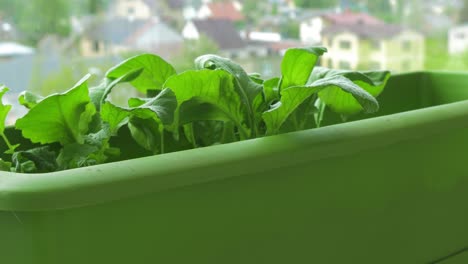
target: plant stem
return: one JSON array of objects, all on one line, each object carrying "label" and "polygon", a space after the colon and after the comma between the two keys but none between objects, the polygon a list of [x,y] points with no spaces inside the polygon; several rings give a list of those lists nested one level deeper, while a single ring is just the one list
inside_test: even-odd
[{"label": "plant stem", "polygon": [[165,143],[164,129],[162,129],[160,130],[161,138],[161,154],[164,154],[165,150],[164,141]]},{"label": "plant stem", "polygon": [[14,147],[9,141],[5,134],[3,133],[4,132],[0,133],[0,135],[6,144],[8,148],[9,151],[14,151]]}]

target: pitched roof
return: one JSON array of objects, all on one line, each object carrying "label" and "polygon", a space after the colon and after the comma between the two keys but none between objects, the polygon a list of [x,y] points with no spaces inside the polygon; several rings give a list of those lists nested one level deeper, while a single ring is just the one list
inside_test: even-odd
[{"label": "pitched roof", "polygon": [[144,49],[154,47],[160,45],[170,45],[184,42],[181,35],[166,24],[166,23],[158,21],[149,21],[137,31],[128,38],[126,42],[134,44],[138,47]]},{"label": "pitched roof", "polygon": [[330,22],[331,24],[344,25],[355,24],[376,25],[385,24],[385,23],[377,18],[372,16],[365,13],[357,13],[350,11],[344,11],[346,12],[338,13],[331,13],[325,14],[324,13],[323,18]]},{"label": "pitched roof", "polygon": [[103,41],[111,43],[118,44],[124,43],[127,39],[144,25],[148,21],[144,20],[135,20],[131,21],[125,18],[110,18],[103,21],[97,21],[86,30],[85,31],[84,35],[93,40]]},{"label": "pitched roof", "polygon": [[211,14],[210,18],[217,19],[224,19],[234,21],[240,21],[245,19],[242,13],[237,9],[236,8],[233,2],[229,1],[230,2],[212,2],[207,4],[207,5],[211,12]]},{"label": "pitched roof", "polygon": [[377,39],[381,39],[390,38],[402,32],[404,29],[403,27],[396,25],[383,24],[369,25],[365,25],[358,23],[354,24],[350,24],[346,25],[345,24],[339,25],[332,25],[325,28],[322,32],[323,35],[334,35],[346,32],[349,32],[357,35],[362,38]]},{"label": "pitched roof", "polygon": [[192,20],[192,21],[198,32],[205,35],[216,43],[220,49],[224,50],[229,49],[238,49],[243,48],[246,46],[245,42],[241,38],[239,32],[236,30],[232,21],[220,19],[207,19],[203,20]]}]

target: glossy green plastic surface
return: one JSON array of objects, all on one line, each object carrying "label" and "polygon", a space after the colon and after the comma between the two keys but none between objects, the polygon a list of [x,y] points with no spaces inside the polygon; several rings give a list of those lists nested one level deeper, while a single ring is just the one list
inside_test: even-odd
[{"label": "glossy green plastic surface", "polygon": [[0,173],[0,263],[54,264],[71,263],[196,263],[210,264],[231,263],[381,263],[443,263],[466,263],[468,253],[454,254],[468,247],[468,100],[468,74],[422,72],[393,76],[379,100],[381,105],[380,117],[372,116],[362,120],[310,130],[230,144],[161,155],[54,173],[28,175],[24,174]]}]

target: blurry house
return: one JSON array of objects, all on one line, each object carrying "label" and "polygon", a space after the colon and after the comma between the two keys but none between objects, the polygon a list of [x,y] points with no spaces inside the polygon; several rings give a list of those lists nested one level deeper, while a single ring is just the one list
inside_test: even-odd
[{"label": "blurry house", "polygon": [[246,50],[247,46],[243,39],[241,38],[239,33],[234,26],[233,22],[228,20],[212,19],[205,19],[203,20],[194,20],[187,22],[182,32],[182,36],[186,39],[191,40],[199,40],[203,34],[204,35],[215,43],[223,54],[225,56],[233,58],[240,57],[244,58],[248,56],[248,52]]},{"label": "blurry house", "polygon": [[157,1],[153,0],[117,0],[112,4],[109,12],[111,16],[131,18],[132,19],[148,19],[154,16],[157,9]]},{"label": "blurry house", "polygon": [[449,53],[452,54],[456,54],[463,53],[468,51],[468,24],[463,24],[465,25],[461,25],[451,28],[448,33],[448,45]]},{"label": "blurry house", "polygon": [[202,5],[198,11],[198,15],[197,15],[199,19],[221,19],[228,20],[233,22],[237,22],[242,21],[245,19],[241,11],[242,10],[242,6],[239,2],[235,1],[224,1],[220,2],[208,2]]},{"label": "blurry house", "polygon": [[328,48],[328,52],[324,54],[322,61],[322,65],[329,68],[352,69],[363,69],[378,70],[387,69],[398,72],[405,71],[414,71],[423,69],[425,49],[425,40],[422,34],[399,26],[380,23],[367,24],[361,23],[338,24],[326,27],[322,32],[322,45]]},{"label": "blurry house", "polygon": [[311,10],[306,13],[301,15],[298,19],[300,22],[300,40],[305,43],[310,44],[316,44],[321,43],[322,39],[322,32],[326,27],[334,25],[346,25],[355,24],[359,23],[367,25],[375,25],[384,24],[384,22],[365,13],[357,13],[349,11],[338,13],[333,10]]},{"label": "blurry house", "polygon": [[183,41],[182,36],[163,22],[156,19],[142,20],[130,20],[122,18],[111,18],[94,24],[84,31],[80,39],[79,46],[81,55],[85,57],[95,57],[113,55],[117,55],[124,52],[132,52],[132,51],[157,53],[163,57],[169,58],[178,54],[182,47]]}]

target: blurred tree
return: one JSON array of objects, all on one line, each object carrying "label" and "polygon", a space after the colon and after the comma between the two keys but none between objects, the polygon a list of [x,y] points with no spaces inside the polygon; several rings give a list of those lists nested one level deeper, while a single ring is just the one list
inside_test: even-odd
[{"label": "blurred tree", "polygon": [[468,0],[463,0],[463,6],[460,10],[459,13],[459,23],[468,23]]},{"label": "blurred tree", "polygon": [[98,14],[104,11],[108,7],[109,1],[107,0],[87,0],[88,4],[88,10],[90,14]]},{"label": "blurred tree", "polygon": [[410,27],[414,29],[419,30],[421,31],[426,29],[425,14],[423,11],[424,9],[424,0],[411,0],[413,1],[408,1],[406,6],[403,9],[403,15],[401,20],[403,25]]},{"label": "blurred tree", "polygon": [[337,0],[316,0],[312,1],[308,0],[296,0],[295,3],[297,7],[304,8],[331,8],[337,6],[339,1]]},{"label": "blurred tree", "polygon": [[194,60],[199,56],[205,54],[217,54],[219,50],[218,46],[210,39],[207,37],[202,35],[199,40],[188,40],[184,43],[184,47],[181,53],[178,57],[174,59],[174,66],[178,72],[187,70],[194,69]]},{"label": "blurred tree", "polygon": [[393,1],[385,0],[368,0],[364,2],[369,13],[381,19],[386,22],[391,23],[397,23],[401,21],[405,4],[412,1],[397,0]]},{"label": "blurred tree", "polygon": [[290,20],[290,21],[281,24],[280,27],[280,33],[283,38],[295,39],[299,39],[299,30],[300,26],[298,22]]},{"label": "blurred tree", "polygon": [[70,31],[69,11],[70,11],[68,0],[36,0],[32,1],[28,0],[0,0],[0,9],[16,26],[26,42],[35,46],[41,38],[48,34],[55,34],[61,36],[67,36]]}]

